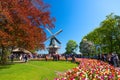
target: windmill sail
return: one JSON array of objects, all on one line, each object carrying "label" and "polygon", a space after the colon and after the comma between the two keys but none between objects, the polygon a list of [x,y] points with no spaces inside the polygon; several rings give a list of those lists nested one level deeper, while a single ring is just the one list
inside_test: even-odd
[{"label": "windmill sail", "polygon": [[56,36],[63,31],[61,30],[63,29],[59,30],[60,31],[56,32],[54,36]]},{"label": "windmill sail", "polygon": [[57,32],[54,34],[47,28],[46,27],[47,31],[52,35],[45,40],[51,39],[50,43],[50,45],[52,41],[54,40],[58,43],[61,44],[61,42],[55,37],[62,32],[62,29]]},{"label": "windmill sail", "polygon": [[48,32],[52,35],[55,35],[47,28],[46,28]]},{"label": "windmill sail", "polygon": [[60,44],[62,43],[55,37],[54,38],[56,41],[57,42]]}]

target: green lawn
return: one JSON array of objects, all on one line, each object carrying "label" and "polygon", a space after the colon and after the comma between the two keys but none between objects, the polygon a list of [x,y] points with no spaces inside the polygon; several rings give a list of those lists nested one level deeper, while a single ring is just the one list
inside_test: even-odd
[{"label": "green lawn", "polygon": [[57,75],[56,76],[56,72],[63,72],[67,70],[77,66],[77,64],[74,64],[70,62],[62,61],[46,61],[48,62],[44,61],[30,61],[27,63],[16,63],[12,65],[0,66],[0,80],[54,80],[54,79]]}]

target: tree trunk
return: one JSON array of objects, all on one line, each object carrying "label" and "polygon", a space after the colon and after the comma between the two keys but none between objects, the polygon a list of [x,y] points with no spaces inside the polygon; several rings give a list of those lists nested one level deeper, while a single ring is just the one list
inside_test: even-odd
[{"label": "tree trunk", "polygon": [[0,61],[2,65],[7,64],[8,54],[7,53],[7,49],[2,46],[2,50],[1,57],[1,61]]}]

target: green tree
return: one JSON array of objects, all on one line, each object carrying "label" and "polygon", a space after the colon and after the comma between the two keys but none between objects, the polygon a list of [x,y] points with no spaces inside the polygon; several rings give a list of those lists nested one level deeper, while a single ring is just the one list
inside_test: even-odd
[{"label": "green tree", "polygon": [[66,49],[65,47],[66,51],[67,54],[75,53],[75,51],[76,51],[78,46],[76,42],[77,41],[71,40],[70,39],[66,45]]},{"label": "green tree", "polygon": [[91,32],[89,33],[85,36],[84,35],[83,40],[84,38],[88,40],[88,41],[92,41],[95,45],[99,45],[101,48],[102,52],[106,52],[107,53],[115,51],[118,53],[120,53],[120,16],[116,15],[115,15],[111,13],[111,14],[106,16],[106,19],[101,22],[99,26],[100,27],[98,27]]},{"label": "green tree", "polygon": [[92,56],[92,55],[94,51],[94,43],[90,41],[86,40],[88,39],[83,39],[81,43],[80,41],[80,46],[79,47],[80,51],[84,56],[88,56],[88,57]]}]

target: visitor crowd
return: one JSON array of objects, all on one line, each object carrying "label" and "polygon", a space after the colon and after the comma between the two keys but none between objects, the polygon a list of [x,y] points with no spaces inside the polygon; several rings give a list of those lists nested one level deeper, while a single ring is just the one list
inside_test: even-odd
[{"label": "visitor crowd", "polygon": [[8,57],[11,61],[12,62],[15,60],[13,59],[18,59],[19,57],[19,60],[24,62],[28,62],[28,59],[31,57],[27,54],[20,54],[19,56],[15,54],[12,54]]},{"label": "visitor crowd", "polygon": [[[20,55],[16,54],[11,54],[9,57],[12,63],[14,59],[17,58],[21,61],[26,62],[30,59],[34,59],[35,58],[40,59],[38,58],[43,58],[47,61],[49,59],[53,59],[53,61],[57,61],[60,60],[61,57],[65,59],[67,62],[69,58],[71,58],[71,62],[75,62],[76,58],[83,58],[85,57],[74,54],[62,54],[64,55],[56,54],[51,54],[53,55],[49,54],[41,54],[37,55],[29,54],[18,54]],[[112,65],[116,67],[120,67],[120,64],[118,63],[120,63],[118,55],[114,52],[113,53],[107,54],[99,54],[96,58],[96,59],[101,60],[107,62]]]},{"label": "visitor crowd", "polygon": [[112,65],[116,67],[119,67],[120,66],[119,61],[120,63],[118,55],[114,52],[113,53],[107,54],[102,54],[98,55],[98,60],[101,60],[107,62]]}]

